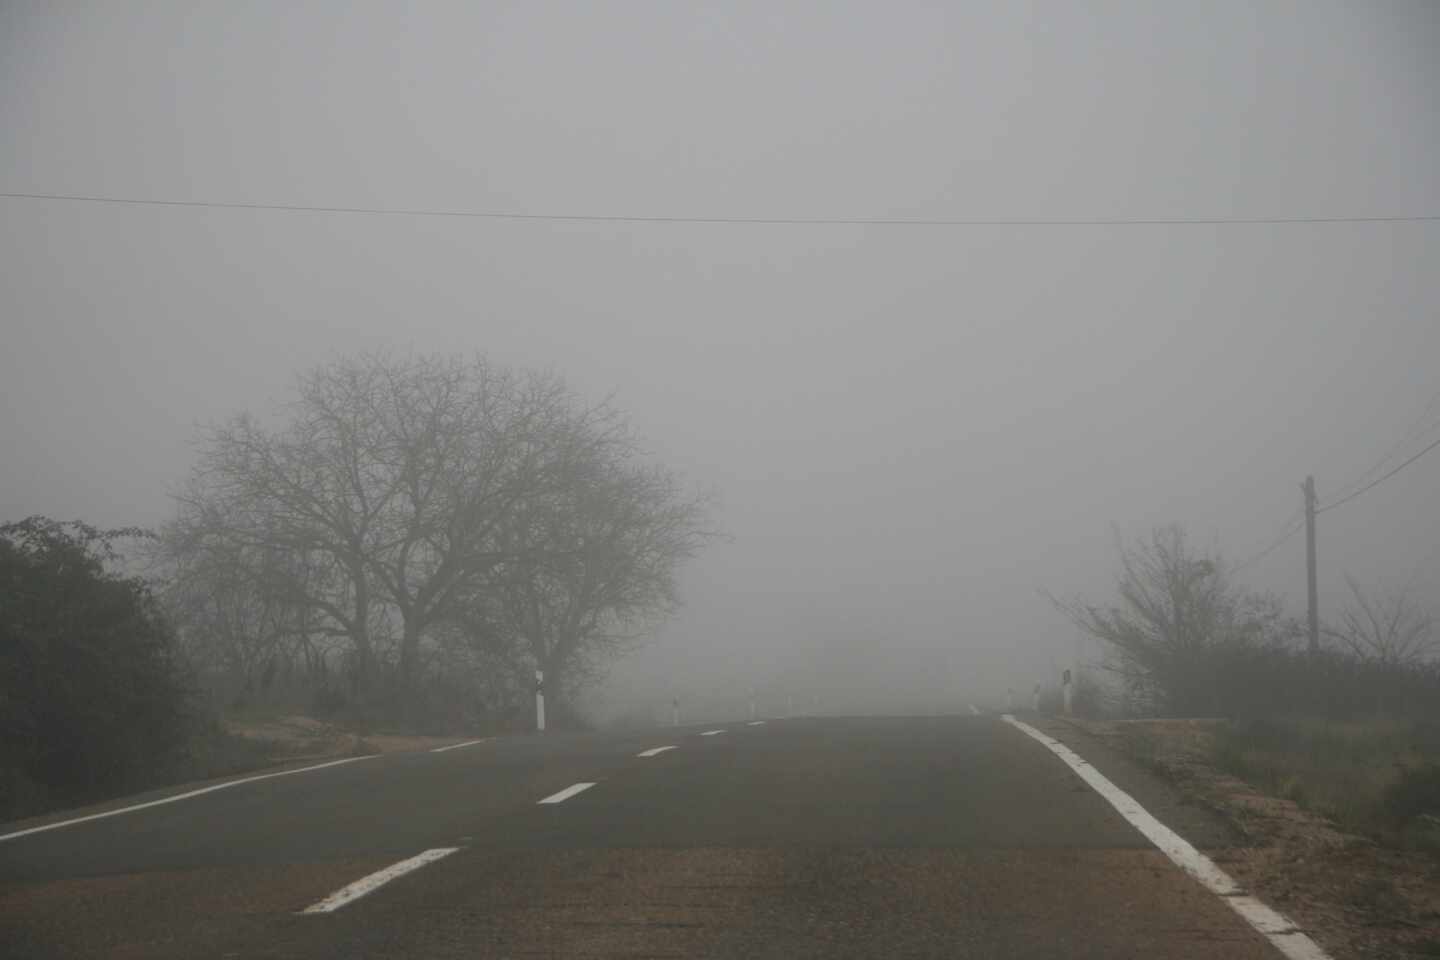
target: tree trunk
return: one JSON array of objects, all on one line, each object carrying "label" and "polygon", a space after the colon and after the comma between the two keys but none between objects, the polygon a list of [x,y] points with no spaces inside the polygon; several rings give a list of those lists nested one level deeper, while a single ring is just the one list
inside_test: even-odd
[{"label": "tree trunk", "polygon": [[354,693],[362,698],[370,693],[373,688],[373,675],[374,659],[373,650],[368,633],[368,625],[360,624],[351,632],[355,658],[354,673]]},{"label": "tree trunk", "polygon": [[565,659],[562,645],[556,642],[545,659],[537,661],[544,673],[544,692],[547,712],[552,726],[559,728],[566,728],[573,725],[573,718],[564,693]]},{"label": "tree trunk", "polygon": [[420,625],[407,615],[404,619],[399,666],[400,681],[402,689],[408,696],[414,690],[418,660],[418,650],[421,632]]},{"label": "tree trunk", "polygon": [[368,586],[363,571],[358,561],[351,561],[350,566],[355,589],[353,622],[350,626],[356,661],[355,694],[362,699],[372,692],[374,684],[374,655],[369,630],[369,607]]}]

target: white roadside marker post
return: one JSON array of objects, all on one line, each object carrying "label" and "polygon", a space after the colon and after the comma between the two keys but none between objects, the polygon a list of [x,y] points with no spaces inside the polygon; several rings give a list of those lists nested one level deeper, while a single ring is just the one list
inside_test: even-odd
[{"label": "white roadside marker post", "polygon": [[545,702],[543,685],[544,675],[542,670],[536,669],[535,674],[536,727],[538,733],[544,733],[546,729]]},{"label": "white roadside marker post", "polygon": [[672,726],[678,727],[680,724],[680,710],[678,697],[672,699]]},{"label": "white roadside marker post", "polygon": [[1041,695],[1042,686],[1039,682],[1034,685],[1033,696],[1033,710],[1037,713],[1040,711]]},{"label": "white roadside marker post", "polygon": [[1072,711],[1073,693],[1072,672],[1069,668],[1063,671],[1062,683],[1064,712],[1066,716],[1072,716]]}]

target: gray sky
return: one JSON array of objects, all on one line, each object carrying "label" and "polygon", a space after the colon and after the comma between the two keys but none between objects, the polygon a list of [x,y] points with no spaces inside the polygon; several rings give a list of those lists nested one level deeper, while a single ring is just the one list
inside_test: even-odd
[{"label": "gray sky", "polygon": [[[1440,224],[910,227],[524,222],[131,206],[0,199],[0,521],[39,513],[112,525],[161,522],[190,462],[194,424],[282,400],[296,372],[339,353],[374,348],[485,352],[501,362],[555,369],[592,397],[613,392],[662,459],[720,493],[730,543],[713,548],[687,575],[688,608],[616,681],[634,691],[741,684],[805,662],[824,646],[900,688],[918,671],[936,688],[1021,681],[1074,650],[1074,634],[1035,593],[1105,595],[1113,579],[1111,524],[1132,535],[1172,520],[1235,558],[1263,548],[1300,504],[1297,482],[1314,472],[1322,502],[1388,452],[1440,388]],[[0,191],[330,206],[694,217],[1089,219],[1407,216],[1440,214],[1440,9],[1432,3],[531,3],[10,3],[0,5]],[[1336,600],[1343,570],[1368,582],[1418,577],[1440,594],[1439,453],[1321,519],[1322,593]],[[1249,582],[1303,605],[1303,537],[1247,570]]]}]

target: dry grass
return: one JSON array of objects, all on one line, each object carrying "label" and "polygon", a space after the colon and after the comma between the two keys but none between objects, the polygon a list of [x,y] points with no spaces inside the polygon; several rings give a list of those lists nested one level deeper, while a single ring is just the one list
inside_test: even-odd
[{"label": "dry grass", "polygon": [[465,741],[474,737],[432,737],[407,734],[371,733],[363,736],[338,725],[299,715],[282,716],[231,722],[228,727],[238,736],[251,741],[271,744],[276,757],[288,760],[352,756],[362,754],[418,751]]},{"label": "dry grass", "polygon": [[1216,730],[1213,759],[1218,767],[1270,794],[1293,801],[1302,808],[1330,819],[1343,828],[1392,846],[1418,849],[1440,855],[1440,726],[1427,722],[1385,718],[1345,721],[1292,718],[1238,722]]}]

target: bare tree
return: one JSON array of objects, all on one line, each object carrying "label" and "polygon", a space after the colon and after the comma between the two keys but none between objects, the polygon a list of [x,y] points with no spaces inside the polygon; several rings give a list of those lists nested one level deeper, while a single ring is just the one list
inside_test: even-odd
[{"label": "bare tree", "polygon": [[[442,663],[475,671],[523,648],[554,677],[579,678],[587,664],[674,604],[674,567],[700,546],[703,501],[684,497],[673,474],[644,465],[626,423],[609,404],[586,406],[554,375],[515,372],[478,360],[368,356],[323,365],[302,378],[298,397],[277,430],[241,415],[211,431],[168,537],[174,569],[188,575],[188,595],[241,673],[252,672],[278,649],[293,652],[340,639],[347,647],[357,688],[370,689],[379,664],[389,666],[407,691]],[[455,640],[478,622],[505,623],[510,644],[466,648]]]},{"label": "bare tree", "polygon": [[181,638],[181,647],[198,677],[213,692],[231,699],[268,689],[278,675],[287,681],[323,682],[329,673],[339,636],[321,629],[309,607],[289,601],[292,589],[276,589],[276,585],[298,582],[310,592],[306,579],[324,577],[324,571],[281,549],[243,545],[212,526],[173,521],[149,550],[149,560],[164,586],[160,596]]},{"label": "bare tree", "polygon": [[445,617],[468,588],[505,559],[495,535],[514,509],[566,483],[594,425],[613,415],[582,408],[557,377],[540,374],[520,374],[476,360],[367,356],[326,365],[304,376],[287,424],[275,432],[242,415],[210,431],[177,524],[192,543],[210,552],[253,559],[280,550],[288,561],[249,572],[270,598],[307,613],[319,634],[345,637],[353,648],[361,684],[367,686],[377,658],[377,642],[392,633],[397,637],[397,671],[403,683],[414,679],[422,634]]},{"label": "bare tree", "polygon": [[1149,538],[1132,546],[1116,540],[1121,569],[1117,585],[1120,602],[1106,605],[1049,598],[1076,626],[1105,644],[1110,669],[1117,675],[1131,704],[1165,713],[1194,715],[1222,711],[1225,692],[1221,674],[1227,664],[1227,652],[1282,642],[1292,629],[1274,598],[1253,594],[1233,586],[1220,559],[1194,552],[1178,525],[1155,529]]},{"label": "bare tree", "polygon": [[589,461],[579,465],[572,482],[558,496],[537,502],[535,509],[517,515],[503,534],[512,559],[498,582],[498,612],[506,627],[523,640],[534,664],[545,672],[547,690],[563,701],[592,679],[598,666],[629,646],[676,606],[678,568],[715,535],[706,528],[709,498],[687,493],[673,472],[636,461],[637,451],[623,436],[611,436],[611,442],[589,449]]},{"label": "bare tree", "polygon": [[1365,591],[1355,578],[1346,573],[1345,579],[1351,593],[1351,600],[1341,609],[1338,628],[1326,628],[1325,633],[1339,642],[1356,657],[1388,665],[1409,666],[1423,662],[1435,653],[1436,641],[1432,617],[1413,604],[1408,588],[1386,594]]}]

